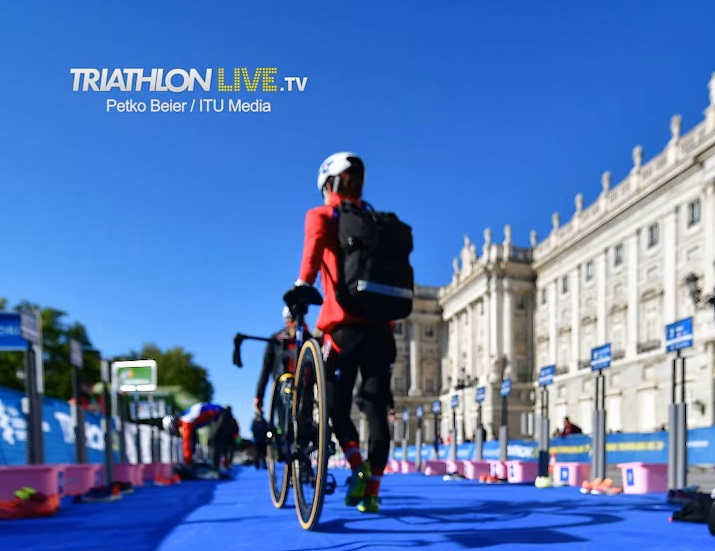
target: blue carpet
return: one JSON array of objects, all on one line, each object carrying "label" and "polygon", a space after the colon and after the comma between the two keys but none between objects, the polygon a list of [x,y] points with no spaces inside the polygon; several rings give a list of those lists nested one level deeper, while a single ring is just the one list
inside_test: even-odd
[{"label": "blue carpet", "polygon": [[489,549],[500,550],[523,549],[575,550],[584,549],[700,550],[715,548],[715,541],[704,524],[672,523],[667,520],[675,507],[664,503],[663,495],[629,496],[585,496],[573,488],[536,489],[532,486],[484,485],[465,480],[448,481],[421,475],[385,475],[383,483],[381,514],[368,516],[341,504],[346,471],[333,471],[339,485],[337,494],[327,497],[318,531],[304,532],[297,523],[291,494],[286,508],[276,511],[269,501],[265,471],[237,466],[233,481],[194,481],[168,487],[144,486],[115,503],[73,504],[66,498],[59,513],[52,518],[0,521],[0,549],[31,551],[67,550],[194,551],[224,550],[349,551],[406,549],[415,547],[438,550]]}]

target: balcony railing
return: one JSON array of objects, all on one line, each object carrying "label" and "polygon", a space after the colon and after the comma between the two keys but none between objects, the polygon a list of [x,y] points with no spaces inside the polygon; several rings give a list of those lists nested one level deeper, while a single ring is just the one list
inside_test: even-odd
[{"label": "balcony railing", "polygon": [[589,360],[579,360],[577,365],[579,370],[585,369],[589,369],[591,365],[591,361]]},{"label": "balcony railing", "polygon": [[662,185],[664,182],[662,177],[679,162],[695,154],[698,148],[713,136],[709,131],[707,121],[702,121],[687,133],[680,136],[674,148],[667,146],[658,154],[640,167],[635,173],[629,172],[622,181],[601,194],[594,203],[580,212],[564,225],[552,231],[548,238],[537,245],[532,252],[536,262],[543,260],[556,251],[568,240],[592,231],[593,226],[619,211],[628,203],[640,194],[651,193],[655,184]]},{"label": "balcony railing", "polygon": [[658,349],[661,347],[661,340],[657,339],[654,339],[643,342],[637,343],[637,353],[643,353]]},{"label": "balcony railing", "polygon": [[612,354],[612,360],[614,361],[619,360],[625,357],[625,350],[623,349],[617,349],[619,350],[614,350]]}]

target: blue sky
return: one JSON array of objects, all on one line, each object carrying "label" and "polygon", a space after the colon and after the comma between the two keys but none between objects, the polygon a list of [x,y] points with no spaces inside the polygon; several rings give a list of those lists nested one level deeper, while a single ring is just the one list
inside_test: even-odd
[{"label": "blue sky", "polygon": [[[231,366],[232,336],[238,331],[265,336],[280,327],[281,295],[297,277],[305,210],[321,202],[314,181],[321,160],[335,151],[356,150],[366,162],[365,197],[381,210],[394,210],[413,227],[416,246],[413,256],[416,278],[423,285],[446,285],[465,233],[481,248],[483,228],[491,227],[493,239],[499,241],[508,222],[516,246],[528,246],[530,229],[542,240],[551,228],[551,212],[558,211],[563,222],[571,217],[577,192],[590,204],[600,191],[600,173],[610,169],[614,185],[629,172],[633,146],[643,145],[644,162],[665,146],[671,114],[681,114],[684,132],[699,122],[708,100],[707,83],[715,67],[715,6],[712,2],[520,1],[267,2],[109,1],[5,1],[0,8],[0,206],[2,229],[0,293],[14,304],[24,299],[68,312],[68,320],[84,323],[95,346],[110,357],[152,342],[163,348],[183,345],[209,373],[216,390],[215,401],[234,405],[244,435],[249,436],[250,405],[263,345],[245,344],[243,370]],[[135,92],[73,93],[70,67],[166,68],[277,67],[277,76],[309,77],[304,93]],[[229,98],[270,101],[271,113],[105,113],[105,100]]]}]

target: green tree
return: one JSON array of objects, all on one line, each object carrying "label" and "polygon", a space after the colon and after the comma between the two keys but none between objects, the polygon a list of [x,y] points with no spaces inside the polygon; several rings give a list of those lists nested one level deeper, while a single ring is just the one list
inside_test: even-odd
[{"label": "green tree", "polygon": [[[94,349],[86,328],[80,322],[66,323],[67,312],[53,308],[41,308],[36,304],[27,301],[23,301],[12,309],[17,312],[23,306],[40,311],[42,323],[44,377],[45,395],[69,401],[72,396],[72,367],[70,363],[70,339],[78,340],[83,349],[83,367],[80,373],[80,382],[92,385],[100,380],[100,361],[99,352]],[[192,354],[177,346],[164,351],[154,344],[145,344],[140,352],[132,351],[125,356],[113,358],[117,360],[154,359],[157,363],[158,384],[162,386],[178,385],[202,401],[212,401],[214,390],[206,369],[195,362]],[[0,357],[0,386],[24,391],[24,352],[1,352]],[[0,312],[9,306],[6,298],[0,297]]]},{"label": "green tree", "polygon": [[[83,348],[83,367],[79,380],[91,383],[99,379],[99,359],[97,354],[92,352],[92,345],[86,330],[82,324],[76,322],[69,325],[65,323],[66,312],[52,308],[41,308],[36,304],[27,301],[23,301],[12,310],[17,311],[24,306],[39,311],[41,316],[43,348],[44,380],[45,395],[67,400],[72,396],[72,368],[69,358],[69,341],[73,338],[79,341]],[[24,352],[7,352],[0,355],[0,386],[24,390]],[[6,309],[8,302],[6,298],[0,298],[0,310]]]}]

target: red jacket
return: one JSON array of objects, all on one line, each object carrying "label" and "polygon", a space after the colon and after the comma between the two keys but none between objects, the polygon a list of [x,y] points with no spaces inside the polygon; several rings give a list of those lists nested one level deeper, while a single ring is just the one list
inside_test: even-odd
[{"label": "red jacket", "polygon": [[334,193],[329,193],[329,204],[316,207],[308,211],[305,218],[305,232],[303,252],[298,278],[312,286],[319,271],[321,276],[321,285],[323,292],[323,303],[316,322],[316,328],[328,335],[338,324],[350,324],[369,323],[362,318],[358,318],[345,313],[335,298],[335,289],[337,281],[337,227],[333,215],[334,208],[338,206],[341,200],[350,200],[359,205],[361,201]]},{"label": "red jacket", "polygon": [[582,433],[582,429],[578,426],[574,424],[569,422],[569,423],[565,425],[563,430],[561,431],[560,436],[566,436],[572,434],[580,434]]}]

